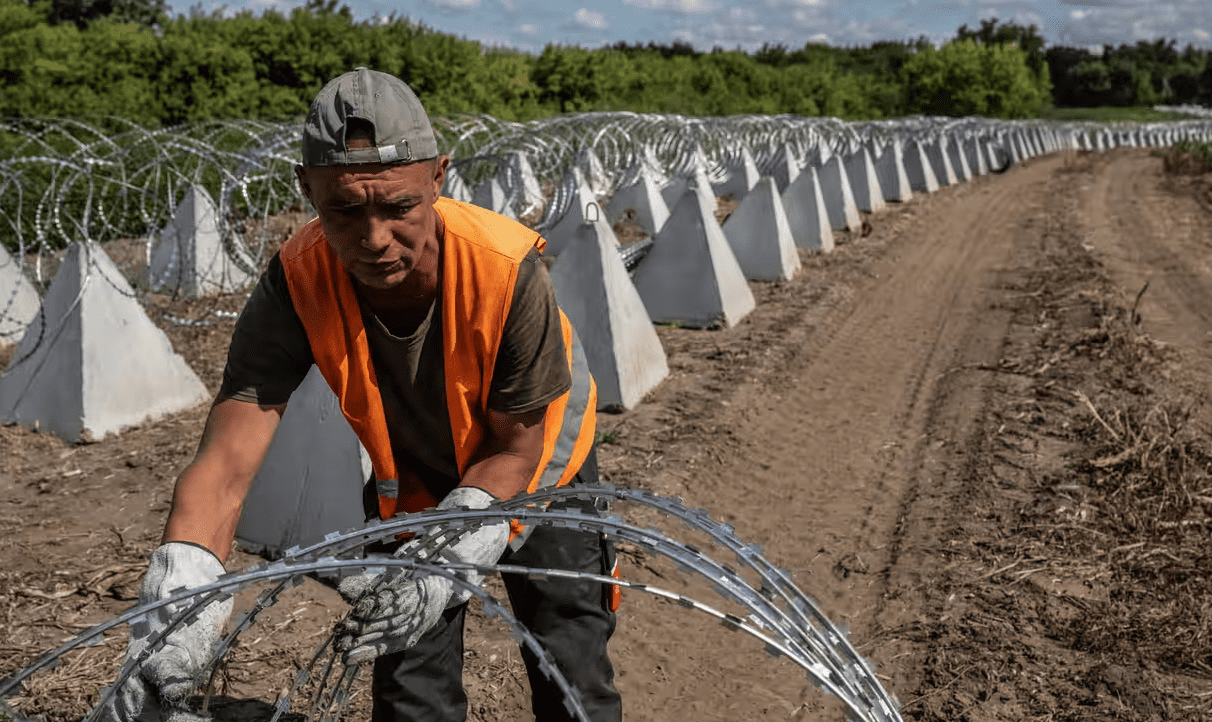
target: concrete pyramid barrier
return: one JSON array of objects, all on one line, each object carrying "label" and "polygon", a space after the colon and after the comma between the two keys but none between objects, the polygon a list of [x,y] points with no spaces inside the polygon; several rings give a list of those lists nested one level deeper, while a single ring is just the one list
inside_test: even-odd
[{"label": "concrete pyramid barrier", "polygon": [[25,275],[21,267],[2,245],[0,245],[0,345],[16,343],[24,332],[26,328],[39,314],[41,301],[35,288]]},{"label": "concrete pyramid barrier", "polygon": [[845,160],[845,168],[850,179],[855,203],[859,210],[869,213],[874,213],[885,210],[886,206],[873,163],[866,147],[859,147],[855,152],[850,154]]},{"label": "concrete pyramid barrier", "polygon": [[773,178],[765,176],[755,185],[725,222],[723,230],[745,277],[752,280],[790,280],[800,268],[800,261],[785,210]]},{"label": "concrete pyramid barrier", "polygon": [[841,157],[835,153],[824,161],[819,170],[819,181],[832,229],[837,230],[846,229],[853,233],[861,232],[862,223],[855,201],[850,181]]},{"label": "concrete pyramid barrier", "polygon": [[923,148],[929,161],[939,187],[955,185],[958,181],[946,150],[947,136],[938,136],[923,143]]},{"label": "concrete pyramid barrier", "polygon": [[1013,133],[1005,133],[1001,139],[1002,152],[1007,155],[1011,163],[1018,164],[1024,161],[1024,157],[1021,154],[1015,142]]},{"label": "concrete pyramid barrier", "polygon": [[598,157],[591,148],[585,147],[580,150],[576,156],[575,165],[582,173],[591,191],[599,198],[603,198],[609,194],[611,189],[611,180],[603,165]]},{"label": "concrete pyramid barrier", "polygon": [[969,181],[973,174],[969,166],[962,149],[961,142],[957,139],[944,136],[946,140],[945,145],[945,151],[958,181],[963,182]]},{"label": "concrete pyramid barrier", "polygon": [[[695,182],[700,174],[709,180],[713,180],[709,171],[711,165],[705,153],[700,146],[696,145],[692,150],[685,170],[679,174],[672,176],[661,189],[661,195],[668,208],[672,209],[681,199],[689,185]],[[710,191],[714,184],[707,186]]]},{"label": "concrete pyramid barrier", "polygon": [[708,185],[693,183],[671,211],[670,218],[655,238],[650,252],[635,270],[634,281],[651,320],[658,323],[675,323],[692,327],[734,326],[755,307],[756,302],[728,242],[714,216],[715,200]]},{"label": "concrete pyramid barrier", "polygon": [[1017,132],[1012,132],[1009,137],[1012,150],[1016,163],[1026,162],[1031,156],[1029,150],[1023,140],[1022,134]]},{"label": "concrete pyramid barrier", "polygon": [[613,222],[628,220],[637,224],[654,237],[663,227],[669,216],[669,209],[662,196],[656,178],[646,169],[641,169],[635,182],[628,187],[618,190],[607,205],[607,216]]},{"label": "concrete pyramid barrier", "polygon": [[207,192],[198,186],[191,185],[176,208],[169,224],[161,231],[150,252],[149,263],[141,279],[141,283],[152,290],[189,297],[194,297],[239,291],[251,286],[259,276],[256,266],[239,239],[229,232],[226,240],[220,230],[218,210]]},{"label": "concrete pyramid barrier", "polygon": [[525,216],[544,203],[544,198],[541,187],[533,170],[525,154],[520,151],[514,151],[508,155],[508,161],[502,168],[498,175],[501,186],[507,194],[517,199],[519,208],[518,213]]},{"label": "concrete pyramid barrier", "polygon": [[904,154],[905,170],[909,180],[911,189],[915,192],[922,193],[932,193],[938,190],[939,184],[921,142],[911,139],[906,145]]},{"label": "concrete pyramid barrier", "polygon": [[809,167],[780,195],[796,247],[825,252],[834,250],[834,240],[831,226],[815,168]]},{"label": "concrete pyramid barrier", "polygon": [[476,189],[472,201],[474,205],[494,211],[512,219],[517,220],[517,214],[514,209],[513,196],[506,192],[498,180],[494,177],[482,183]]},{"label": "concrete pyramid barrier", "polygon": [[208,391],[182,358],[174,352],[166,335],[152,323],[136,300],[133,291],[109,257],[95,244],[69,246],[62,264],[43,300],[43,313],[36,316],[27,329],[5,374],[0,379],[0,421],[35,425],[72,442],[87,435],[97,439],[131,425],[193,406],[209,399]]},{"label": "concrete pyramid barrier", "polygon": [[581,339],[589,367],[597,384],[599,408],[634,408],[648,392],[657,386],[669,373],[666,357],[647,310],[617,251],[618,240],[604,219],[579,224],[574,238],[552,267],[551,276],[557,299]]},{"label": "concrete pyramid barrier", "polygon": [[463,178],[461,173],[457,168],[452,165],[447,170],[441,196],[462,202],[471,203],[473,199],[473,194]]},{"label": "concrete pyramid barrier", "polygon": [[361,528],[367,524],[363,501],[364,485],[372,476],[370,460],[341,411],[338,400],[315,365],[292,395],[262,464],[247,495],[236,530],[237,541],[244,550],[271,558],[280,558],[289,547],[319,542],[329,533]]},{"label": "concrete pyramid barrier", "polygon": [[714,193],[718,196],[731,196],[733,200],[740,202],[758,182],[760,175],[753,157],[748,148],[743,146],[739,155],[731,160],[726,169],[726,178],[713,186]]},{"label": "concrete pyramid barrier", "polygon": [[782,193],[797,179],[801,172],[801,167],[792,151],[790,144],[784,144],[778,152],[771,175],[775,179],[779,192]]},{"label": "concrete pyramid barrier", "polygon": [[[879,152],[872,152],[873,162],[875,166],[881,190],[885,201],[900,202],[908,202],[912,197],[912,191],[906,171],[904,160],[904,147],[899,139],[895,139]],[[873,141],[868,147],[875,149],[876,145]]]},{"label": "concrete pyramid barrier", "polygon": [[988,158],[989,170],[1005,168],[1006,164],[1012,161],[1012,157],[1003,139],[1001,140],[994,139],[986,142],[985,147]]},{"label": "concrete pyramid barrier", "polygon": [[965,139],[961,142],[961,146],[970,170],[973,175],[986,175],[990,172],[987,163],[987,157],[982,147],[984,141],[974,137],[970,137]]},{"label": "concrete pyramid barrier", "polygon": [[[588,222],[600,221],[609,231],[610,227],[606,221],[605,214],[599,207],[595,193],[586,185],[581,185],[574,193],[566,213],[550,229],[543,234],[547,242],[545,253],[555,256],[561,256],[568,247],[578,236],[581,226]],[[614,241],[617,249],[618,241],[611,229],[609,235]]]}]

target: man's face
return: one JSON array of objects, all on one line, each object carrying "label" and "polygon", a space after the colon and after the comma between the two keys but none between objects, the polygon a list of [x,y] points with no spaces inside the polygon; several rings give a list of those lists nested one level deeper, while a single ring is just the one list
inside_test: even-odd
[{"label": "man's face", "polygon": [[296,172],[305,195],[316,209],[329,242],[347,271],[365,287],[380,290],[396,289],[426,257],[437,250],[437,214],[433,206],[440,192],[449,158],[444,156],[434,161],[422,161],[406,165],[369,164],[345,166],[297,168]]}]

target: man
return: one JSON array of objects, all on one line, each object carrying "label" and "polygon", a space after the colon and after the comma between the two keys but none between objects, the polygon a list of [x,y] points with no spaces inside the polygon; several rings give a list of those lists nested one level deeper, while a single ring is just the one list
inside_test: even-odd
[{"label": "man", "polygon": [[[242,504],[291,393],[315,362],[336,394],[346,417],[369,452],[376,473],[369,506],[382,518],[435,506],[480,508],[542,486],[598,483],[593,440],[595,393],[577,338],[558,306],[539,253],[544,242],[535,232],[483,209],[438,198],[450,159],[440,155],[427,115],[408,85],[393,76],[361,68],[327,83],[313,102],[304,129],[298,182],[319,216],[296,233],[273,258],[236,325],[222,386],[207,421],[197,456],[179,477],[161,546],[152,554],[140,602],[163,598],[174,589],[210,584],[222,573]],[[375,722],[464,720],[467,706],[462,684],[462,636],[467,597],[439,575],[365,574],[343,580],[340,590],[354,610],[338,632],[337,647],[349,663],[375,659],[372,685]],[[506,575],[506,586],[515,614],[548,650],[594,720],[621,720],[621,707],[605,645],[615,625],[609,591],[596,582],[533,580]],[[169,718],[182,708],[231,608],[213,603],[147,658],[102,713],[114,721]],[[451,561],[474,564],[504,563],[610,573],[614,549],[597,534],[540,526],[523,538],[502,521],[463,534],[441,554]],[[524,649],[537,720],[571,720],[560,693]],[[138,660],[152,634],[164,629],[177,609],[132,627],[128,660]],[[397,553],[442,542],[443,529],[433,529]]]}]

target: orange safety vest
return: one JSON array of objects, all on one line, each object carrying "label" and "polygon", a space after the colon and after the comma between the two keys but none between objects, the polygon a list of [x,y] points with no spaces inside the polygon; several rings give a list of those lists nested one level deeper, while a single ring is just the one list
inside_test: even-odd
[{"label": "orange safety vest", "polygon": [[[459,475],[465,474],[471,458],[486,434],[487,404],[497,351],[511,303],[519,263],[533,246],[542,250],[546,242],[537,233],[516,222],[475,206],[442,198],[434,204],[445,225],[441,286],[441,315],[446,395]],[[316,364],[339,400],[342,412],[366,449],[374,469],[381,519],[389,519],[399,512],[416,512],[436,505],[437,501],[410,469],[398,469],[391,448],[382,401],[360,309],[350,277],[329,244],[318,218],[299,229],[281,248],[280,255],[294,307],[305,328]],[[596,390],[582,346],[565,314],[559,313],[572,380],[572,389],[548,405],[544,421],[544,448],[540,462],[527,491],[569,483],[591,450],[595,431]]]}]

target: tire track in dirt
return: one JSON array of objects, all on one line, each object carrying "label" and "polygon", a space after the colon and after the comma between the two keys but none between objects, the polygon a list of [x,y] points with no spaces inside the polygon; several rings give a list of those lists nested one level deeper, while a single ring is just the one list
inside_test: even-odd
[{"label": "tire track in dirt", "polygon": [[1196,199],[1163,191],[1162,161],[1140,152],[1120,152],[1095,160],[1100,166],[1081,200],[1089,243],[1093,245],[1126,293],[1134,294],[1149,282],[1139,308],[1143,330],[1162,341],[1196,351],[1205,367],[1212,367],[1212,228],[1206,221],[1207,214]]},{"label": "tire track in dirt", "polygon": [[[872,279],[845,310],[805,337],[803,350],[788,356],[800,364],[744,384],[734,392],[717,422],[731,434],[713,461],[698,466],[686,500],[734,522],[741,538],[762,544],[770,558],[790,571],[805,590],[816,596],[830,619],[853,626],[857,644],[872,636],[878,627],[902,624],[921,614],[921,598],[910,593],[934,564],[935,524],[945,518],[946,489],[939,486],[933,457],[964,438],[980,412],[985,380],[967,368],[996,364],[1010,318],[998,290],[998,275],[1029,231],[1039,190],[1060,161],[1050,158],[927,198],[872,268]],[[643,639],[628,632],[622,641],[628,655],[659,660],[660,684],[624,682],[630,719],[668,719],[668,713],[688,711],[713,719],[743,719],[774,712],[797,720],[838,715],[795,671],[759,655],[741,652],[735,638],[692,626],[684,616],[648,614],[642,607]],[[913,651],[892,644],[871,653],[893,688],[914,689],[912,671],[894,658]],[[913,534],[913,554],[901,555],[900,539]],[[673,653],[693,637],[694,654]],[[898,590],[891,608],[884,598],[890,588]]]}]

